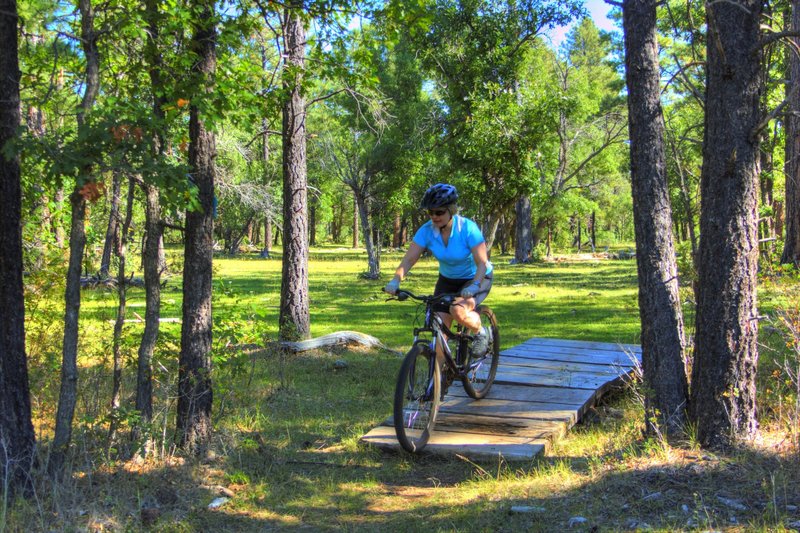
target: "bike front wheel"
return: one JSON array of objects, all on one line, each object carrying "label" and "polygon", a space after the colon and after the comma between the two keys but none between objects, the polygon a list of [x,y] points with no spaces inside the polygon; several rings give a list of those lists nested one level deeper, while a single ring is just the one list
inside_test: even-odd
[{"label": "bike front wheel", "polygon": [[490,334],[488,349],[486,354],[480,357],[469,356],[467,360],[467,367],[462,375],[462,381],[465,390],[469,396],[475,399],[482,399],[488,394],[496,375],[499,358],[499,349],[500,345],[499,330],[496,317],[488,306],[479,306],[476,310],[480,315],[482,325],[486,326]]},{"label": "bike front wheel", "polygon": [[421,451],[427,443],[434,425],[440,403],[441,369],[434,352],[427,345],[415,344],[405,357],[398,378],[395,391],[393,416],[396,433],[400,445],[409,452],[413,453]]}]

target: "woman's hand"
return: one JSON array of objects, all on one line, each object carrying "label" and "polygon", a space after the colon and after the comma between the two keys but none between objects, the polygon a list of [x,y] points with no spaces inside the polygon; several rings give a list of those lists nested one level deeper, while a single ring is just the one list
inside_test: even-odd
[{"label": "woman's hand", "polygon": [[480,283],[474,281],[473,283],[463,289],[460,294],[462,298],[471,298],[476,295],[480,288]]},{"label": "woman's hand", "polygon": [[389,281],[383,289],[383,291],[389,294],[395,295],[399,289],[400,282],[397,278],[393,278],[393,279]]}]

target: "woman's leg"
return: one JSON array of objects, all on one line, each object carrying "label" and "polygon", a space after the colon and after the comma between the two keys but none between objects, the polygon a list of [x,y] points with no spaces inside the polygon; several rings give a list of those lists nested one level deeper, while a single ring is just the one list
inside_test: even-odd
[{"label": "woman's leg", "polygon": [[473,297],[467,298],[457,298],[451,306],[450,311],[453,318],[459,323],[470,330],[473,333],[477,333],[481,327],[481,321],[480,316],[475,310],[478,305],[485,299],[492,286],[492,282],[491,278],[485,278],[481,284],[478,294]]}]

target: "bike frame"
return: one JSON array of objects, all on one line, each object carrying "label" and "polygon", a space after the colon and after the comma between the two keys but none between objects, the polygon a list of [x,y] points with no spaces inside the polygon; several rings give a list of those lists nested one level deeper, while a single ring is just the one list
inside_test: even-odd
[{"label": "bike frame", "polygon": [[[431,350],[436,353],[437,343],[441,348],[444,360],[446,366],[460,376],[466,370],[461,367],[462,363],[461,358],[464,341],[469,340],[468,336],[462,333],[454,332],[444,324],[443,320],[439,313],[432,308],[432,302],[426,302],[426,307],[425,326],[421,328],[414,328],[414,344],[421,342],[427,342]],[[448,337],[456,340],[456,353],[454,358],[451,348],[447,341]],[[425,332],[431,333],[432,337],[429,341],[420,338],[420,334]]]}]

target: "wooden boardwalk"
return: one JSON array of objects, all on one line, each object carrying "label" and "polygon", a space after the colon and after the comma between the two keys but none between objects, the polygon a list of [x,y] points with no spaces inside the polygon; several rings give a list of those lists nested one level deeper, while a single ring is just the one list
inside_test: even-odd
[{"label": "wooden boardwalk", "polygon": [[[474,459],[497,458],[500,454],[507,460],[525,460],[545,451],[554,438],[558,438],[579,421],[586,411],[607,391],[633,370],[636,361],[641,362],[640,346],[540,338],[535,338],[501,352],[496,380],[487,398],[477,401],[469,398],[458,381],[451,386],[441,405],[434,430],[425,451],[443,454],[458,454]],[[399,449],[391,417],[361,438],[362,442],[382,448]]]}]

